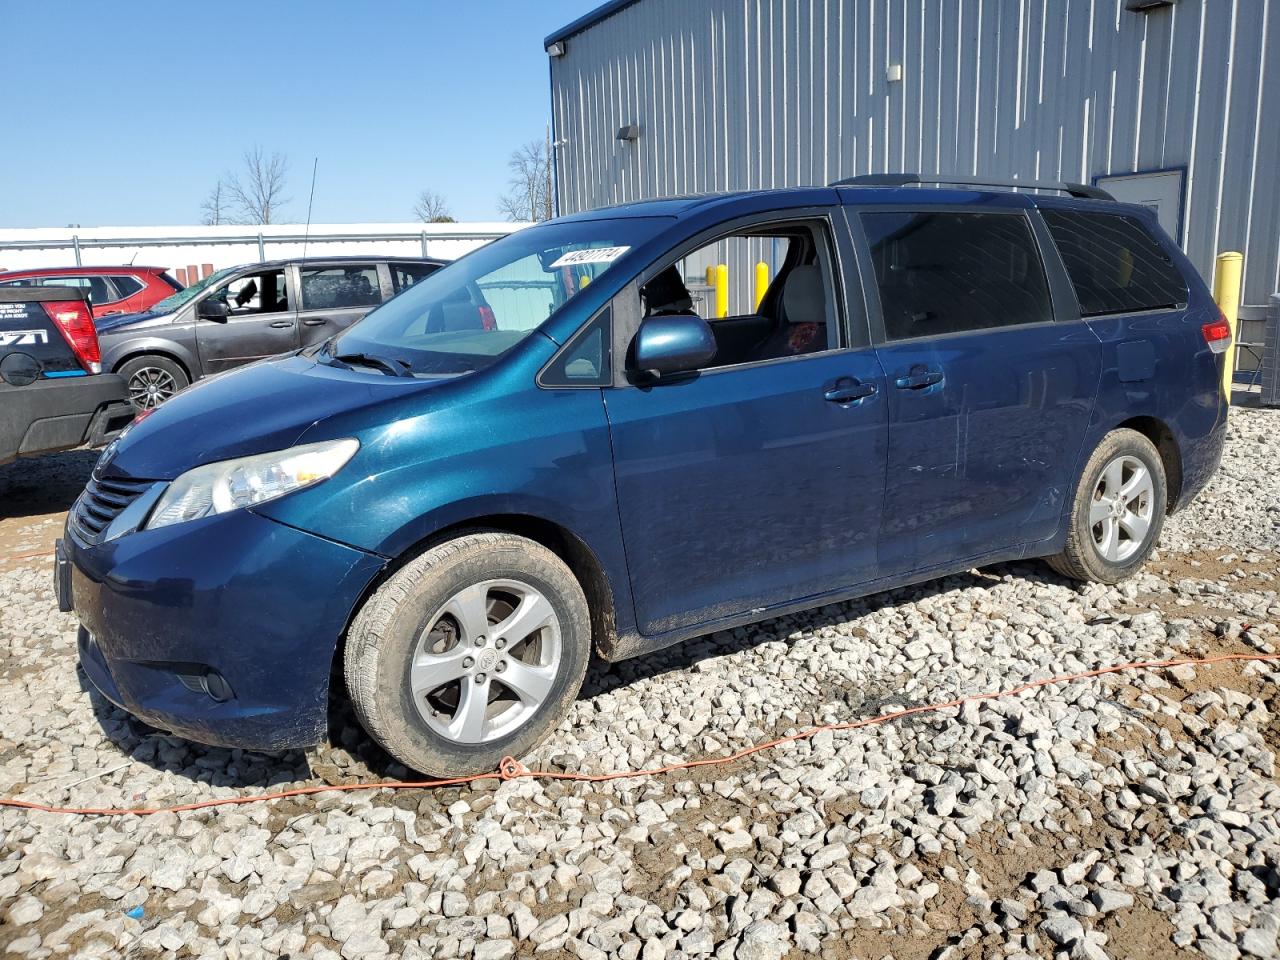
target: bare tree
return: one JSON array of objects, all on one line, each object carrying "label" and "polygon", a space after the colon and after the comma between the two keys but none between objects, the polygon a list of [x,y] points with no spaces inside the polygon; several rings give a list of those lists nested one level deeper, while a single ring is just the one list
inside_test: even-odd
[{"label": "bare tree", "polygon": [[450,223],[455,222],[449,211],[447,202],[442,195],[429,190],[423,190],[413,208],[414,215],[422,222],[431,223]]},{"label": "bare tree", "polygon": [[498,201],[499,210],[511,221],[539,221],[550,219],[550,172],[546,145],[540,141],[532,141],[513,151],[508,164],[511,171],[508,193],[501,196]]},{"label": "bare tree", "polygon": [[284,194],[288,165],[287,157],[275,151],[267,156],[259,145],[243,154],[244,169],[241,174],[227,176],[225,187],[231,202],[235,207],[238,222],[246,224],[269,224],[279,221],[280,209],[289,199]]},{"label": "bare tree", "polygon": [[202,221],[205,225],[219,225],[229,222],[229,203],[228,192],[223,179],[219,178],[201,205]]}]

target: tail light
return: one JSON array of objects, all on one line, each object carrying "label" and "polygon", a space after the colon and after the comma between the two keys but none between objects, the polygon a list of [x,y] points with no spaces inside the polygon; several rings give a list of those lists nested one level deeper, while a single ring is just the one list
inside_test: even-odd
[{"label": "tail light", "polygon": [[1232,339],[1230,326],[1225,317],[1220,315],[1218,320],[1202,325],[1202,333],[1212,352],[1216,354],[1224,353],[1229,347]]},{"label": "tail light", "polygon": [[478,309],[482,324],[483,331],[493,331],[497,329],[496,317],[492,309],[488,306],[480,306]]},{"label": "tail light", "polygon": [[92,374],[101,373],[101,358],[99,341],[90,310],[86,302],[75,300],[63,301],[51,301],[41,304],[60,332],[85,370]]}]

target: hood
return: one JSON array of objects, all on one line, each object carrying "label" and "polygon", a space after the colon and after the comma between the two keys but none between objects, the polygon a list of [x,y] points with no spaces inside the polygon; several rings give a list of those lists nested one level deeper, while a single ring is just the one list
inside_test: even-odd
[{"label": "hood", "polygon": [[163,318],[167,319],[171,314],[146,311],[144,312],[115,314],[96,318],[94,322],[96,329],[99,334],[138,324],[150,322]]},{"label": "hood", "polygon": [[456,378],[423,379],[393,378],[374,372],[347,370],[325,365],[300,354],[257,363],[204,380],[165,403],[123,433],[101,465],[103,475],[167,481],[201,464],[283,449],[293,446],[310,427],[330,417],[408,399]]}]

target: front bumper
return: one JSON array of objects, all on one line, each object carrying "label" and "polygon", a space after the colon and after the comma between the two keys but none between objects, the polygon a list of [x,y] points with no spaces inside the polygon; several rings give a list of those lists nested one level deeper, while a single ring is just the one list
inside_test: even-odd
[{"label": "front bumper", "polygon": [[322,539],[243,510],[127,536],[91,547],[68,530],[59,552],[70,574],[62,579],[80,623],[79,658],[87,676],[107,699],[156,727],[198,742],[271,751],[319,743],[326,734],[327,697],[334,650],[358,601],[385,564],[385,559]]}]

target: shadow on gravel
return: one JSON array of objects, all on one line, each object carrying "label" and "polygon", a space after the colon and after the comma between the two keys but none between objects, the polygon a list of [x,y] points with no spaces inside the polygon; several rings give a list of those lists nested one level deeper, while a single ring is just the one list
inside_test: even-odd
[{"label": "shadow on gravel", "polygon": [[67,511],[85,485],[98,458],[98,451],[75,450],[56,454],[18,460],[0,467],[0,519],[35,516]]},{"label": "shadow on gravel", "polygon": [[[101,695],[78,666],[76,674],[80,689],[88,696],[96,720],[104,735],[120,751],[120,761],[130,760],[148,765],[158,771],[218,787],[266,787],[309,780],[317,776],[304,752],[296,750],[273,753],[261,753],[203,745],[157,730],[117,707]],[[147,802],[145,792],[126,798],[128,802],[162,805],[167,802],[181,802],[190,798],[171,800],[158,799]],[[103,761],[103,773],[110,770],[119,763]],[[143,790],[160,785],[149,781]]]},{"label": "shadow on gravel", "polygon": [[1069,583],[1040,562],[1025,560],[996,565],[838,603],[692,639],[649,654],[612,664],[594,660],[586,676],[579,699],[587,699],[642,680],[689,669],[705,659],[732,654],[769,642],[784,641],[798,629],[815,630],[863,617],[884,608],[915,602],[955,590],[991,585],[1005,576],[1038,583],[1061,584]]}]

